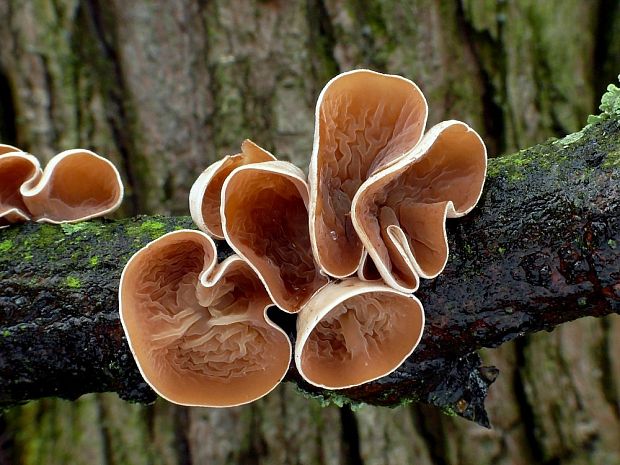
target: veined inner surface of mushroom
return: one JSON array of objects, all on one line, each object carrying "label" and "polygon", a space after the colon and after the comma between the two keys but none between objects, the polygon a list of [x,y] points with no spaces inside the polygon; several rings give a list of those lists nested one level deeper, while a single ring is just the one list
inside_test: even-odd
[{"label": "veined inner surface of mushroom", "polygon": [[361,186],[353,202],[353,223],[361,239],[385,281],[396,288],[405,291],[417,290],[419,276],[430,278],[437,276],[444,269],[448,256],[448,247],[445,228],[446,217],[461,217],[473,208],[481,195],[486,169],[486,149],[480,137],[465,124],[455,121],[447,121],[432,128],[415,150],[396,164],[373,176]]},{"label": "veined inner surface of mushroom", "polygon": [[262,284],[251,268],[237,256],[233,256],[219,265],[215,265],[216,252],[214,244],[205,234],[195,231],[179,231],[163,236],[140,251],[131,259],[123,273],[120,290],[121,317],[132,351],[147,382],[162,396],[173,402],[185,405],[223,407],[243,404],[255,400],[269,392],[280,382],[287,370],[291,354],[291,345],[285,333],[265,317],[266,308],[272,304]]},{"label": "veined inner surface of mushroom", "polygon": [[327,279],[321,275],[312,255],[309,235],[307,206],[308,194],[303,172],[288,162],[274,161],[240,167],[233,171],[224,184],[222,196],[222,217],[225,236],[232,248],[252,265],[263,281],[275,303],[284,310],[292,313],[297,312],[311,296],[327,283]]},{"label": "veined inner surface of mushroom", "polygon": [[276,160],[273,155],[249,140],[245,140],[241,146],[241,153],[224,157],[223,159],[213,164],[204,171],[194,183],[191,189],[189,198],[190,212],[193,220],[200,229],[218,239],[224,239],[220,214],[222,188],[225,180],[235,168],[249,164]]},{"label": "veined inner surface of mushroom", "polygon": [[53,157],[46,167],[40,180],[32,180],[22,186],[21,191],[24,202],[36,221],[54,223],[85,220],[100,216],[113,211],[120,206],[123,196],[123,187],[120,175],[114,165],[109,161],[88,150],[79,149],[65,151]]},{"label": "veined inner surface of mushroom", "polygon": [[39,163],[37,159],[31,155],[20,151],[15,147],[4,145],[0,145],[0,227],[6,226],[11,223],[25,221],[31,219],[31,214],[23,200],[20,190],[23,185],[30,182],[36,182],[41,176],[41,171]]},{"label": "veined inner surface of mushroom", "polygon": [[301,376],[313,385],[330,389],[338,389],[359,385],[386,375],[394,370],[413,352],[423,334],[424,316],[422,305],[414,296],[401,293],[383,284],[362,282],[353,277],[338,283],[331,283],[314,296],[300,312],[297,325],[298,336],[295,353],[295,361]]},{"label": "veined inner surface of mushroom", "polygon": [[317,105],[315,137],[309,177],[311,193],[310,218],[313,251],[323,270],[332,276],[341,278],[355,273],[362,257],[362,245],[351,223],[350,213],[352,200],[361,184],[373,173],[395,162],[417,144],[424,130],[427,116],[427,106],[423,95],[414,83],[401,77],[382,74],[366,70],[359,70],[340,75],[328,83],[322,92]]}]

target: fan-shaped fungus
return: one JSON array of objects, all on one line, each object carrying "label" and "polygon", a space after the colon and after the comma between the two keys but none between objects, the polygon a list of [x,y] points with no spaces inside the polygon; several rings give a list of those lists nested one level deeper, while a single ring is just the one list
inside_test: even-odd
[{"label": "fan-shaped fungus", "polygon": [[118,171],[110,161],[90,151],[83,149],[66,150],[52,158],[46,167],[40,180],[32,179],[21,187],[22,200],[37,222],[58,223],[80,221],[104,215],[113,211],[119,207],[123,197],[123,185]]},{"label": "fan-shaped fungus", "polygon": [[411,354],[421,339],[424,325],[424,313],[421,303],[412,295],[405,294],[379,283],[367,283],[353,277],[341,282],[329,284],[316,294],[299,313],[297,324],[297,342],[295,348],[295,362],[301,376],[313,385],[329,389],[340,389],[363,384],[391,373]]},{"label": "fan-shaped fungus", "polygon": [[485,145],[477,133],[464,123],[456,121],[446,121],[431,128],[414,151],[408,154],[389,167],[371,176],[360,188],[353,201],[352,219],[355,229],[385,282],[397,289],[407,292],[416,291],[420,277],[435,278],[444,269],[448,256],[448,248],[445,226],[446,217],[453,218],[463,216],[474,208],[481,195],[485,177],[487,160]]},{"label": "fan-shaped fungus", "polygon": [[355,273],[362,257],[362,245],[351,223],[350,213],[352,200],[359,187],[371,174],[390,165],[407,153],[418,143],[424,131],[427,117],[427,106],[424,96],[414,83],[400,76],[386,75],[367,70],[356,70],[337,76],[328,83],[320,94],[317,104],[314,143],[309,173],[310,196],[310,230],[313,252],[322,269],[331,276],[342,278]]},{"label": "fan-shaped fungus", "polygon": [[224,239],[220,215],[221,193],[224,181],[235,168],[248,164],[276,160],[273,155],[249,140],[245,140],[241,146],[241,153],[227,156],[208,167],[195,181],[190,191],[189,202],[190,213],[195,224],[203,231],[218,239]]},{"label": "fan-shaped fungus", "polygon": [[121,320],[133,354],[144,378],[159,395],[180,405],[224,407],[248,403],[268,393],[280,382],[287,370],[291,355],[291,344],[284,332],[266,318],[266,310],[272,303],[262,284],[250,267],[236,255],[216,266],[216,250],[213,242],[204,232],[181,230],[164,235],[136,253],[126,265],[121,278],[119,296]]},{"label": "fan-shaped fungus", "polygon": [[312,256],[308,227],[308,190],[303,172],[289,162],[272,161],[247,165],[235,169],[226,180],[223,187],[221,210],[224,234],[229,245],[253,267],[264,283],[274,302],[285,311],[295,313],[319,289],[328,282],[321,274]]},{"label": "fan-shaped fungus", "polygon": [[39,163],[37,159],[31,155],[23,152],[12,146],[0,144],[0,227],[5,227],[12,223],[26,221],[31,219],[31,215],[26,206],[22,198],[20,191],[21,187],[26,183],[35,182],[41,177],[41,171]]}]

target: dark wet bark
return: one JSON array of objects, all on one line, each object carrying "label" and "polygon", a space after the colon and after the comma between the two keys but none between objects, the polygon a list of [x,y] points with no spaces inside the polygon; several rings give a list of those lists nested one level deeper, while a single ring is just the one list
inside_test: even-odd
[{"label": "dark wet bark", "polygon": [[[451,257],[444,273],[436,280],[424,281],[418,293],[427,314],[426,332],[418,349],[394,374],[362,387],[336,392],[319,391],[300,383],[301,389],[328,400],[390,405],[419,401],[488,426],[484,400],[498,370],[482,366],[475,350],[485,347],[496,347],[519,336],[553,328],[562,323],[586,316],[601,316],[620,312],[620,121],[614,118],[588,127],[581,132],[490,161],[488,181],[479,206],[464,219],[448,220]],[[116,391],[123,399],[149,403],[156,397],[140,377],[123,335],[117,311],[117,286],[123,265],[136,250],[167,231],[192,226],[190,218],[140,217],[116,221],[96,221],[60,226],[28,224],[0,230],[0,387],[0,406],[48,396],[75,398],[87,392]],[[283,316],[277,319],[292,332],[292,320]],[[229,253],[225,243],[218,244],[221,257]],[[287,379],[299,383],[293,368]]]}]

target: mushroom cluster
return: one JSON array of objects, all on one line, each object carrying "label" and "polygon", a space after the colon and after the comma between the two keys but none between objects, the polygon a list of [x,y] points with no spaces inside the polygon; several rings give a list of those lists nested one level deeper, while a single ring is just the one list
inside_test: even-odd
[{"label": "mushroom cluster", "polygon": [[[298,317],[293,361],[300,375],[310,384],[329,389],[341,389],[366,383],[391,373],[411,354],[420,341],[424,326],[424,310],[414,294],[421,278],[434,278],[443,270],[448,257],[445,218],[463,216],[474,208],[481,194],[486,171],[486,147],[476,132],[458,120],[440,123],[424,134],[428,112],[425,98],[416,85],[405,78],[359,69],[335,77],[322,90],[317,104],[314,142],[308,179],[301,170],[246,140],[239,154],[228,156],[207,168],[192,186],[189,202],[191,215],[200,231],[185,230],[165,235],[141,250],[128,262],[121,279],[119,294],[121,318],[132,352],[146,381],[165,398],[178,404],[222,407],[244,404],[269,393],[283,378],[291,361],[292,349],[288,336],[267,317],[266,310],[271,304]],[[236,254],[219,264],[212,237],[226,240]]]},{"label": "mushroom cluster", "polygon": [[82,149],[67,150],[53,157],[43,171],[37,158],[12,146],[0,144],[0,228],[8,226],[13,223],[28,221],[44,222],[53,224],[82,221],[110,213],[120,206],[123,196],[123,185],[118,170],[110,161],[88,150]]}]

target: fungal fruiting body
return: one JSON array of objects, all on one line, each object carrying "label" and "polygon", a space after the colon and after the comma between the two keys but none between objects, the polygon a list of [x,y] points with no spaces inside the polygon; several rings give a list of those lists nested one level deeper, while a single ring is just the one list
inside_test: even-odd
[{"label": "fungal fruiting body", "polygon": [[83,149],[74,149],[65,151],[53,157],[46,167],[40,182],[30,182],[22,186],[21,192],[24,202],[37,222],[60,223],[71,221],[81,221],[104,215],[113,211],[120,206],[123,196],[123,185],[118,171],[110,161],[90,151]]},{"label": "fungal fruiting body", "polygon": [[352,205],[352,219],[355,229],[384,281],[391,286],[405,292],[413,292],[418,288],[419,277],[433,278],[443,271],[448,258],[448,246],[445,227],[446,218],[460,217],[471,211],[480,198],[485,178],[487,158],[485,145],[478,134],[464,123],[456,121],[446,121],[431,128],[416,148],[391,166],[373,175],[359,188]]},{"label": "fungal fruiting body", "polygon": [[0,144],[0,227],[9,223],[32,220],[38,222],[55,223],[76,222],[102,216],[115,210],[120,206],[123,196],[123,185],[118,171],[111,162],[90,151],[82,149],[67,150],[53,157],[43,172],[36,157],[10,146]]},{"label": "fungal fruiting body", "polygon": [[181,405],[224,407],[244,404],[257,399],[271,391],[283,378],[291,359],[291,345],[286,334],[267,318],[266,310],[272,303],[261,282],[246,262],[234,255],[218,265],[215,244],[207,235],[198,231],[183,230],[169,233],[150,243],[131,258],[122,274],[119,293],[121,319],[131,350],[144,378],[162,397]]},{"label": "fungal fruiting body", "polygon": [[427,116],[427,105],[424,96],[414,83],[400,76],[386,75],[367,70],[356,70],[337,76],[328,83],[320,94],[316,109],[315,134],[309,173],[310,196],[309,221],[313,252],[323,271],[336,278],[343,278],[356,272],[362,259],[363,247],[352,225],[350,216],[352,200],[359,187],[370,175],[395,162],[416,145],[424,132]]},{"label": "fungal fruiting body", "polygon": [[25,153],[14,147],[0,144],[0,227],[5,227],[12,223],[27,221],[31,219],[32,215],[25,204],[21,194],[21,189],[23,185],[33,182],[37,182],[40,178],[42,172],[38,160],[30,154]]},{"label": "fungal fruiting body", "polygon": [[303,172],[289,162],[271,161],[238,167],[227,178],[223,185],[221,213],[224,234],[231,247],[253,267],[264,283],[274,302],[282,309],[291,313],[297,312],[314,293],[327,283],[327,279],[321,273],[312,255],[308,227],[308,189]]},{"label": "fungal fruiting body", "polygon": [[421,339],[424,325],[424,313],[421,303],[412,295],[403,293],[381,283],[367,283],[354,278],[330,283],[312,298],[299,314],[297,322],[297,340],[295,348],[295,361],[298,371],[304,379],[313,385],[329,389],[340,389],[359,385],[381,377],[395,370],[413,351]]},{"label": "fungal fruiting body", "polygon": [[[300,376],[310,384],[327,389],[343,389],[369,382],[393,372],[414,351],[423,334],[425,318],[422,304],[413,294],[422,278],[434,278],[444,269],[448,256],[445,220],[467,214],[480,199],[486,171],[486,148],[477,133],[464,123],[446,120],[424,134],[428,112],[426,101],[417,86],[406,78],[359,70],[338,75],[325,86],[317,103],[315,132],[308,184],[302,171],[246,140],[240,152],[208,167],[193,185],[190,196],[191,216],[203,232],[184,231],[165,235],[137,253],[129,262],[120,281],[121,318],[133,352],[145,379],[165,398],[184,405],[224,406],[245,403],[267,393],[283,378],[291,358],[291,345],[287,336],[266,317],[265,310],[272,302],[288,313],[298,313],[294,361]],[[214,242],[207,235],[226,240],[237,255],[216,266]]]},{"label": "fungal fruiting body", "polygon": [[189,203],[190,213],[195,224],[203,231],[217,239],[224,239],[220,215],[221,193],[224,182],[233,170],[238,167],[249,164],[276,160],[273,155],[249,140],[245,140],[241,146],[241,153],[234,155],[229,155],[208,167],[197,179],[192,186],[189,197]]}]

